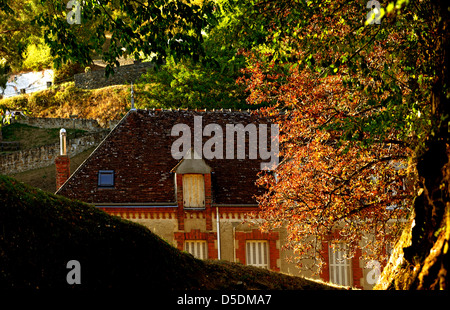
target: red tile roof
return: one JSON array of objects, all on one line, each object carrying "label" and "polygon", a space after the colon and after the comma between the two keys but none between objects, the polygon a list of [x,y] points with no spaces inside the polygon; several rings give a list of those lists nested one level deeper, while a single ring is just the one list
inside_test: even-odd
[{"label": "red tile roof", "polygon": [[[203,128],[208,124],[218,124],[223,130],[224,139],[226,124],[259,124],[268,122],[257,114],[248,112],[228,111],[146,110],[135,110],[129,112],[110,133],[82,165],[78,168],[58,191],[57,194],[91,203],[165,203],[176,202],[174,173],[170,171],[178,164],[179,160],[173,158],[171,154],[172,143],[180,137],[171,135],[172,127],[176,124],[184,123],[191,127],[192,137],[194,132],[194,116],[202,116]],[[212,188],[213,204],[255,204],[254,195],[260,193],[255,184],[260,167],[261,159],[248,159],[248,140],[246,146],[246,159],[220,159],[204,160],[212,169]],[[115,188],[98,188],[98,170],[114,170],[115,178]],[[211,138],[203,137],[203,143]],[[224,140],[224,158],[226,145]]]}]

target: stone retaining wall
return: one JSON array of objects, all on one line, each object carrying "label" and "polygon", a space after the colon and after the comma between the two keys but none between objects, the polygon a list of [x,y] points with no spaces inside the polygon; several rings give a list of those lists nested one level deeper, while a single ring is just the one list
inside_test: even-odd
[{"label": "stone retaining wall", "polygon": [[[12,174],[34,169],[45,167],[53,164],[56,157],[60,151],[60,146],[59,142],[57,143],[27,150],[18,151],[8,154],[0,155],[0,174]],[[101,130],[82,137],[74,139],[69,139],[67,151],[69,156],[74,156],[86,150],[99,144],[106,136],[109,132],[109,130]]]},{"label": "stone retaining wall", "polygon": [[36,127],[41,128],[63,128],[78,129],[93,132],[104,130],[103,129],[96,119],[80,119],[58,118],[50,118],[28,117],[20,117],[17,119],[12,119],[10,123],[18,123]]},{"label": "stone retaining wall", "polygon": [[139,63],[117,67],[113,68],[115,73],[107,78],[105,76],[105,70],[98,70],[85,73],[74,74],[75,86],[83,89],[93,89],[100,88],[113,85],[118,85],[129,84],[136,81],[144,73],[150,68],[154,66],[154,64],[147,62]]}]

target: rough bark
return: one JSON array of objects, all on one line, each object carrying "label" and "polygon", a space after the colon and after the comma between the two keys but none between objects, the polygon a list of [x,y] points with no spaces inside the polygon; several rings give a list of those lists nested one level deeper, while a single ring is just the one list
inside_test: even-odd
[{"label": "rough bark", "polygon": [[450,39],[449,4],[444,1],[435,1],[436,8],[439,13],[436,43],[433,62],[436,69],[436,77],[432,91],[431,102],[433,129],[422,148],[417,151],[417,168],[419,188],[415,199],[409,224],[396,246],[388,264],[385,268],[376,289],[448,289],[449,244],[450,230],[450,166],[449,159],[450,155],[449,136],[449,107],[450,103],[449,82],[449,67]]}]

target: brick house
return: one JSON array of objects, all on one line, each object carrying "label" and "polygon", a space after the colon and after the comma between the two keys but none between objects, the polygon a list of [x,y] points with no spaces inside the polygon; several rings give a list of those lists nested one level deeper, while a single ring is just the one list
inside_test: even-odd
[{"label": "brick house", "polygon": [[[175,124],[183,124],[192,129],[194,144],[198,138],[205,147],[213,135],[206,130],[210,124],[225,130],[226,126],[241,124],[247,129],[249,124],[268,125],[269,121],[254,113],[232,111],[140,110],[132,109],[117,125],[73,174],[67,173],[68,157],[64,154],[56,158],[57,178],[57,194],[89,203],[111,214],[140,223],[179,249],[186,251],[201,259],[221,259],[265,268],[295,275],[300,275],[299,269],[285,259],[293,254],[281,248],[288,233],[282,229],[262,233],[256,226],[245,220],[249,212],[255,211],[258,206],[254,196],[262,192],[255,184],[263,163],[269,161],[252,155],[250,136],[244,134],[245,139],[233,138],[234,158],[226,156],[225,145],[230,148],[229,144],[217,144],[213,147],[216,157],[200,156],[195,148],[184,149],[182,158],[174,158],[174,146],[182,134],[172,132]],[[321,275],[322,279],[367,289],[371,287],[364,280],[363,262],[356,257],[343,263],[337,261],[335,252],[330,254],[325,242],[323,246],[324,255],[334,260]],[[203,130],[199,135],[195,131],[200,116]],[[245,150],[245,156],[237,155],[240,150]],[[218,136],[216,131],[215,136],[225,140],[225,134]]]}]

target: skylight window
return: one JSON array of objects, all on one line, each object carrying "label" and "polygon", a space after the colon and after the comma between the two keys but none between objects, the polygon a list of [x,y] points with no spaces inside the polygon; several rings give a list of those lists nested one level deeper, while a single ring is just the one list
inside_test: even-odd
[{"label": "skylight window", "polygon": [[109,188],[114,187],[114,171],[112,170],[100,170],[98,174],[98,187],[104,187]]}]

